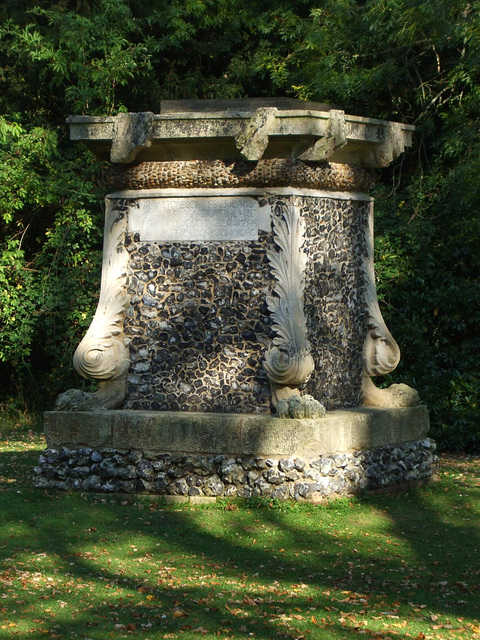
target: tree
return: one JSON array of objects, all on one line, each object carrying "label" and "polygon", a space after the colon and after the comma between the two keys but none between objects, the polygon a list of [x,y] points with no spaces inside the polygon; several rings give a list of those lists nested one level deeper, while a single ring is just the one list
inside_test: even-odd
[{"label": "tree", "polygon": [[[0,372],[4,397],[15,395],[35,409],[51,405],[54,396],[72,383],[70,359],[95,307],[102,225],[102,168],[82,148],[69,144],[64,119],[70,113],[106,114],[121,111],[157,111],[161,98],[218,98],[286,95],[336,104],[350,113],[413,123],[418,127],[413,149],[381,174],[376,192],[377,222],[377,267],[385,317],[403,350],[403,362],[393,378],[413,384],[430,407],[435,436],[448,448],[480,447],[478,420],[479,370],[476,356],[479,317],[479,230],[477,177],[479,173],[479,2],[462,0],[289,0],[244,2],[240,0],[60,0],[53,5],[46,0],[6,0],[0,9],[0,172]],[[25,397],[24,388],[33,375],[39,395]]]},{"label": "tree", "polygon": [[300,97],[337,103],[350,112],[412,123],[418,128],[414,148],[393,167],[384,171],[377,193],[377,267],[384,304],[384,312],[403,349],[403,361],[393,379],[403,379],[415,386],[430,408],[434,434],[444,447],[480,449],[478,418],[480,383],[478,352],[480,311],[479,252],[480,224],[478,187],[480,139],[478,124],[480,118],[479,97],[480,16],[478,3],[465,1],[385,0],[328,0],[313,10],[302,39],[292,56],[284,61],[277,57],[272,66],[280,67],[286,90],[293,86]]},{"label": "tree", "polygon": [[[289,2],[279,2],[272,13],[268,2],[245,6],[240,0],[207,0],[143,2],[139,0],[61,1],[53,7],[50,2],[8,1],[0,9],[0,115],[0,284],[0,375],[3,398],[14,396],[31,409],[50,407],[58,392],[74,384],[71,357],[93,314],[98,288],[101,237],[103,228],[101,179],[104,168],[83,149],[68,142],[65,118],[69,113],[108,114],[120,111],[157,110],[161,98],[239,97],[249,95],[275,95],[275,88],[255,66],[254,54],[259,48],[273,46],[274,25],[293,16]],[[33,387],[38,393],[24,393]]]}]

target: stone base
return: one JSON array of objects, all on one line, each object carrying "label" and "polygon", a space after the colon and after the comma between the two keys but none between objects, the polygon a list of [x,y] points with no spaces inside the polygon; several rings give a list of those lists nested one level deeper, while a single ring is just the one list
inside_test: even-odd
[{"label": "stone base", "polygon": [[169,496],[202,497],[249,497],[257,496],[312,501],[427,480],[434,473],[436,464],[435,443],[426,437],[429,425],[427,408],[420,407],[393,409],[362,408],[332,412],[317,420],[297,420],[241,414],[213,414],[165,412],[119,411],[91,412],[48,412],[44,415],[47,447],[35,469],[35,487],[110,493],[145,493]]}]

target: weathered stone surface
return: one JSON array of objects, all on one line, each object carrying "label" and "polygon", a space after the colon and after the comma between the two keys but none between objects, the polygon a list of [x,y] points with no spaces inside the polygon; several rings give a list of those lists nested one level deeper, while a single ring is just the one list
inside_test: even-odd
[{"label": "weathered stone surface", "polygon": [[235,459],[231,459],[222,462],[219,474],[222,479],[224,483],[233,484],[243,484],[245,477],[245,472],[241,464],[238,464]]},{"label": "weathered stone surface", "polygon": [[435,467],[434,448],[426,437],[429,417],[424,406],[407,407],[413,397],[402,385],[385,393],[374,388],[375,397],[395,396],[396,409],[352,409],[368,396],[371,375],[382,375],[398,363],[399,351],[380,317],[373,278],[372,200],[361,193],[372,182],[370,167],[385,166],[409,144],[413,129],[406,125],[350,116],[337,109],[285,100],[248,101],[224,104],[200,102],[209,113],[196,112],[192,102],[162,105],[162,113],[121,114],[107,118],[74,117],[69,119],[73,139],[83,140],[100,156],[122,165],[112,171],[112,180],[121,190],[108,196],[104,261],[99,305],[93,321],[73,360],[80,375],[99,381],[99,390],[91,395],[75,389],[60,396],[58,407],[71,409],[46,414],[47,449],[35,470],[36,486],[101,492],[156,493],[177,500],[256,495],[312,500],[427,478]]},{"label": "weathered stone surface", "polygon": [[[128,224],[129,233],[138,234],[141,242],[172,243],[198,241],[240,241],[258,240],[259,229],[266,231],[270,230],[270,207],[260,206],[257,199],[242,195],[235,197],[224,196],[221,191],[214,195],[199,197],[186,197],[169,195],[165,197],[152,197],[147,193],[135,200],[136,206],[131,208]],[[180,251],[177,257],[171,255],[170,264],[177,267],[185,263]],[[157,293],[156,284],[147,284],[147,291],[153,296]],[[152,296],[151,300],[153,307],[159,301]]]},{"label": "weathered stone surface", "polygon": [[[96,445],[95,451],[104,457],[109,448],[131,451],[129,462],[138,462],[142,456],[140,451],[168,452],[172,454],[211,455],[199,464],[207,474],[211,465],[220,464],[227,457],[241,456],[243,469],[257,467],[256,457],[261,456],[262,464],[273,455],[282,460],[292,459],[295,469],[303,471],[303,454],[312,457],[317,453],[322,455],[353,451],[361,456],[363,451],[383,446],[424,439],[428,429],[428,413],[425,406],[409,408],[391,409],[364,408],[329,412],[319,420],[296,420],[262,416],[236,414],[226,415],[173,412],[120,411],[75,413],[49,412],[45,413],[45,433],[49,449],[48,460],[56,462],[60,449],[82,449],[87,437],[96,442],[103,441],[102,447]],[[331,457],[333,466],[343,466],[345,459]],[[168,457],[157,460],[156,471],[161,470]]]},{"label": "weathered stone surface", "polygon": [[272,485],[271,485],[261,476],[254,482],[254,493],[261,496],[268,496],[272,493],[273,489]]},{"label": "weathered stone surface", "polygon": [[279,500],[287,500],[292,497],[291,494],[290,489],[288,485],[282,485],[272,491],[272,498]]},{"label": "weathered stone surface", "polygon": [[276,469],[270,469],[263,473],[263,477],[271,484],[280,485],[285,479],[285,473],[280,472]]},{"label": "weathered stone surface", "polygon": [[171,484],[167,486],[167,492],[172,495],[188,495],[189,488],[188,484],[184,478],[179,478],[181,479],[176,480]]},{"label": "weathered stone surface", "polygon": [[246,480],[251,487],[253,487],[254,486],[256,481],[260,478],[261,474],[259,472],[255,471],[251,470],[253,471],[249,471],[246,475]]},{"label": "weathered stone surface", "polygon": [[142,479],[152,482],[155,477],[155,471],[151,462],[145,460],[141,460],[137,465],[137,473],[140,477]]},{"label": "weathered stone surface", "polygon": [[[371,323],[372,278],[371,199],[361,193],[370,185],[374,174],[365,167],[385,166],[411,142],[412,126],[346,115],[341,109],[283,99],[199,102],[179,102],[157,115],[146,111],[109,117],[70,117],[72,139],[81,140],[117,165],[111,176],[120,190],[108,196],[104,261],[99,305],[93,323],[74,356],[75,366],[84,377],[98,379],[100,387],[93,395],[74,390],[63,395],[91,399],[92,404],[74,399],[60,405],[74,410],[123,408],[137,410],[269,414],[272,404],[287,418],[319,418],[327,409],[355,407],[359,402],[366,340],[373,335],[381,347],[385,339]],[[204,423],[201,446],[190,441],[194,434],[188,419],[159,434],[141,417],[138,429],[132,430],[131,420],[102,435],[114,449],[145,450],[147,437],[155,435],[151,447],[175,452],[180,436],[187,452],[289,455],[331,449],[335,445],[302,429],[303,442],[286,423],[278,451],[275,428],[263,429],[261,441],[247,423],[220,430],[216,421],[210,434]],[[287,354],[291,361],[287,377],[284,366]],[[107,446],[102,436],[91,446]],[[307,394],[297,395],[308,379]],[[382,445],[382,437],[367,446]],[[294,283],[284,301],[287,284]],[[273,388],[271,398],[265,371]]]},{"label": "weathered stone surface", "polygon": [[[74,442],[79,446],[84,443],[88,443],[93,448],[108,447],[112,442],[112,416],[111,412],[102,412],[100,420],[88,420],[87,416],[93,414],[80,412],[67,412],[47,412],[45,415],[45,425],[47,441],[49,445],[55,442]],[[48,419],[51,414],[53,419]]]},{"label": "weathered stone surface", "polygon": [[287,459],[283,459],[279,460],[278,465],[280,471],[286,473],[294,470],[295,468],[295,464],[294,459],[291,458]]},{"label": "weathered stone surface", "polygon": [[100,477],[96,475],[92,475],[82,481],[82,489],[89,491],[100,491],[102,488],[102,482]]},{"label": "weathered stone surface", "polygon": [[214,474],[206,483],[203,488],[204,494],[208,496],[219,496],[223,495],[224,490],[224,486],[217,474]]},{"label": "weathered stone surface", "polygon": [[[188,101],[176,101],[176,112],[121,114],[117,116],[70,116],[67,120],[70,126],[71,139],[85,142],[98,158],[118,162],[153,160],[157,161],[244,158],[256,160],[267,154],[271,157],[305,157],[311,160],[321,159],[370,167],[386,166],[410,144],[414,127],[407,125],[348,115],[320,103],[291,102],[287,108],[279,99],[253,103],[249,101],[225,101],[216,109],[209,108],[206,100],[198,101],[194,111]],[[340,132],[339,120],[343,126]]]},{"label": "weathered stone surface", "polygon": [[[303,478],[310,481],[316,482],[322,477],[320,472],[316,469],[314,468],[310,468],[304,473]],[[314,461],[315,464],[318,461]]]}]

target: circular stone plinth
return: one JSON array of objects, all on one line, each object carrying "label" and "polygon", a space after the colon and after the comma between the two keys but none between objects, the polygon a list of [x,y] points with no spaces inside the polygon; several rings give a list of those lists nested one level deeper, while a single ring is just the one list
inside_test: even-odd
[{"label": "circular stone plinth", "polygon": [[435,443],[427,437],[428,415],[425,406],[405,409],[361,409],[330,412],[325,418],[316,420],[296,420],[247,415],[201,414],[125,411],[97,412],[50,412],[46,414],[45,427],[48,448],[43,453],[35,470],[35,487],[59,490],[79,490],[97,493],[140,493],[197,498],[208,497],[266,497],[315,501],[426,480],[436,471]]},{"label": "circular stone plinth", "polygon": [[437,460],[434,441],[427,439],[377,448],[372,450],[312,457],[267,458],[263,456],[249,457],[229,457],[222,455],[195,455],[97,449],[86,447],[71,450],[66,448],[60,450],[48,449],[40,456],[39,464],[35,469],[34,485],[38,488],[49,488],[59,490],[78,490],[99,493],[140,493],[197,498],[206,497],[269,497],[281,500],[316,501],[374,490],[427,481],[435,471]]}]

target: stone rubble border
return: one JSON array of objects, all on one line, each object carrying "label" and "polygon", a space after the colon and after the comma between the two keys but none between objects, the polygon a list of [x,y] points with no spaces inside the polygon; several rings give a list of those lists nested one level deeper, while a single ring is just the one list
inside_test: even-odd
[{"label": "stone rubble border", "polygon": [[245,498],[266,497],[275,499],[317,502],[327,499],[426,482],[436,473],[438,461],[435,442],[429,438],[349,453],[337,453],[308,458],[295,456],[285,457],[209,455],[170,453],[83,447],[75,448],[47,449],[41,454],[34,472],[33,484],[36,488],[63,491],[81,491],[103,495],[110,494],[164,496],[170,501],[204,502],[203,498]]}]

